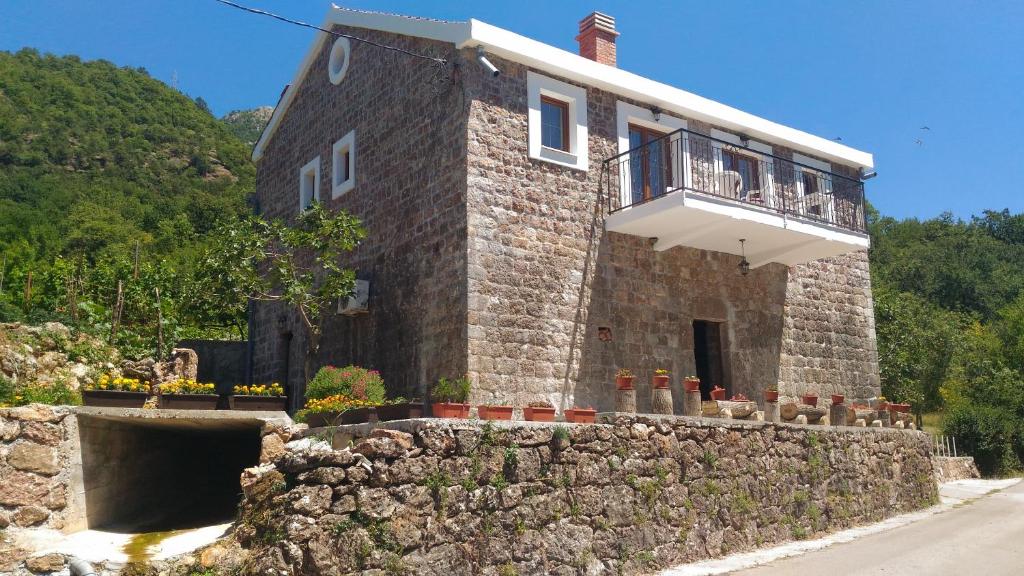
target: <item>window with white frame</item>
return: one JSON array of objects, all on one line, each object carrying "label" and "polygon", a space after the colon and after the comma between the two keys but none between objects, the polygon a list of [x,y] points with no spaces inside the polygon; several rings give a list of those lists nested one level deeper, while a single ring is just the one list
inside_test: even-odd
[{"label": "window with white frame", "polygon": [[351,46],[348,38],[342,37],[338,37],[335,41],[330,52],[328,66],[329,78],[332,84],[338,85],[344,78],[350,65],[350,54]]},{"label": "window with white frame", "polygon": [[793,153],[794,167],[794,181],[796,192],[795,200],[799,212],[811,216],[831,219],[835,211],[831,173],[831,164],[796,153]]},{"label": "window with white frame", "polygon": [[774,164],[772,157],[772,146],[752,140],[743,141],[740,136],[712,128],[710,136],[726,143],[715,143],[716,147],[720,144],[720,150],[715,156],[715,173],[719,175],[717,184],[717,194],[771,207],[780,201],[775,193]]},{"label": "window with white frame", "polygon": [[[618,149],[620,154],[642,147],[640,151],[631,154],[629,160],[620,166],[621,189],[623,193],[622,205],[631,205],[660,196],[668,192],[685,186],[683,168],[687,164],[684,158],[686,153],[681,144],[681,134],[676,133],[679,129],[688,127],[686,120],[674,117],[659,111],[657,118],[652,110],[618,100],[616,108]],[[669,139],[661,138],[672,133]]]},{"label": "window with white frame", "polygon": [[332,148],[332,198],[337,198],[354,188],[355,184],[355,130],[348,133],[334,144]]},{"label": "window with white frame", "polygon": [[586,89],[531,72],[527,73],[528,100],[528,146],[530,158],[549,162],[586,171],[588,166]]},{"label": "window with white frame", "polygon": [[299,212],[304,211],[310,207],[314,201],[319,202],[320,198],[319,190],[320,186],[320,157],[318,156],[302,167],[299,172]]}]

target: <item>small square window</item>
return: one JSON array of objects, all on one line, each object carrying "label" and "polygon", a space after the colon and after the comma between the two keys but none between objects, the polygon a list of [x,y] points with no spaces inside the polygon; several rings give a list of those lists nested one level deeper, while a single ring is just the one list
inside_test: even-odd
[{"label": "small square window", "polygon": [[332,150],[332,198],[336,198],[354,188],[355,182],[355,131],[351,131],[333,145]]},{"label": "small square window", "polygon": [[541,137],[543,146],[569,152],[569,103],[545,96],[541,96]]},{"label": "small square window", "polygon": [[299,212],[304,211],[310,207],[314,201],[319,202],[320,198],[319,192],[320,182],[320,158],[319,156],[300,169],[299,180]]}]

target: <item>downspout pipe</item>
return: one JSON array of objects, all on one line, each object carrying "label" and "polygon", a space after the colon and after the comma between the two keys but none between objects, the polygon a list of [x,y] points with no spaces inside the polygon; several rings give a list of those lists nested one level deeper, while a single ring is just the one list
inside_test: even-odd
[{"label": "downspout pipe", "polygon": [[76,557],[69,557],[68,563],[71,576],[98,576],[90,563]]}]

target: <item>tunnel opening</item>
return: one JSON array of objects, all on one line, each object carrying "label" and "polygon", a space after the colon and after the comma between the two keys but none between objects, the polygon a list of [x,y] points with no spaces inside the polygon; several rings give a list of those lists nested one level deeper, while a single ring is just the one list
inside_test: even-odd
[{"label": "tunnel opening", "polygon": [[85,512],[88,528],[131,533],[186,529],[233,521],[240,501],[240,474],[246,468],[258,464],[262,421],[254,419],[125,418],[81,415],[79,421]]}]

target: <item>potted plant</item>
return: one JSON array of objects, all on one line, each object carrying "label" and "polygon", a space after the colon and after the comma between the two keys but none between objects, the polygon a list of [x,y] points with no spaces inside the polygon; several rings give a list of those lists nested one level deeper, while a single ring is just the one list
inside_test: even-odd
[{"label": "potted plant", "polygon": [[880,396],[877,401],[876,406],[876,410],[888,410],[889,404],[885,396]]},{"label": "potted plant", "polygon": [[286,399],[283,388],[277,383],[267,384],[262,384],[249,386],[241,385],[233,387],[233,393],[228,400],[231,410],[256,411],[284,411],[286,407]]},{"label": "potted plant", "polygon": [[766,402],[774,403],[778,402],[779,393],[778,392],[777,384],[771,384],[768,388],[764,390],[764,398]]},{"label": "potted plant", "polygon": [[217,409],[218,396],[213,383],[201,383],[191,379],[179,379],[174,381],[161,384],[158,388],[160,395],[160,407],[166,409],[193,410],[213,410]]},{"label": "potted plant", "polygon": [[554,421],[556,409],[550,402],[544,401],[535,401],[529,403],[524,409],[524,418],[528,421],[550,422]]},{"label": "potted plant", "polygon": [[893,403],[889,405],[891,410],[895,412],[902,413],[909,413],[912,406],[908,403]]},{"label": "potted plant", "polygon": [[665,389],[669,388],[669,383],[670,371],[663,369],[656,369],[652,381],[653,387],[657,389]]},{"label": "potted plant", "polygon": [[510,405],[478,405],[478,417],[483,420],[511,420],[512,418],[514,407]]},{"label": "potted plant", "polygon": [[630,369],[623,368],[618,370],[615,376],[616,380],[616,388],[619,390],[629,390],[633,389],[634,376]]},{"label": "potted plant", "polygon": [[700,379],[695,376],[688,376],[683,379],[684,392],[699,392],[700,388]]},{"label": "potted plant", "polygon": [[306,404],[303,412],[306,417],[312,419],[307,421],[311,427],[336,424],[362,423],[377,420],[376,408],[384,404],[385,394],[385,387],[383,379],[378,371],[353,365],[340,368],[328,365],[319,369],[306,388]]},{"label": "potted plant", "polygon": [[730,399],[730,401],[737,402],[748,402],[749,398],[744,395],[745,394],[739,393],[738,394],[734,394]]},{"label": "potted plant", "polygon": [[575,407],[570,409],[566,409],[564,413],[567,422],[576,423],[594,423],[596,416],[596,410],[592,408],[581,408]]},{"label": "potted plant", "polygon": [[711,391],[711,396],[712,400],[725,400],[725,389],[716,385]]},{"label": "potted plant", "polygon": [[471,386],[468,377],[464,377],[454,380],[450,380],[441,377],[431,390],[432,406],[432,416],[443,418],[468,418],[470,407],[467,403]]},{"label": "potted plant", "polygon": [[379,421],[388,421],[421,418],[424,416],[424,405],[422,401],[418,400],[409,401],[403,397],[398,397],[387,401],[376,408],[377,417]]},{"label": "potted plant", "polygon": [[380,404],[369,400],[354,398],[339,394],[322,398],[308,400],[305,407],[296,414],[296,419],[301,422],[305,422],[312,428],[342,424],[353,424],[378,421],[375,408]]},{"label": "potted plant", "polygon": [[808,405],[813,406],[817,406],[818,398],[817,394],[808,392],[802,395],[801,398],[802,403]]},{"label": "potted plant", "polygon": [[135,408],[142,408],[149,396],[151,387],[149,381],[141,382],[137,379],[118,377],[112,377],[108,374],[104,374],[96,382],[84,385],[82,391],[83,404],[87,406]]},{"label": "potted plant", "polygon": [[841,405],[844,403],[845,397],[843,394],[831,394],[831,401],[832,405]]}]

